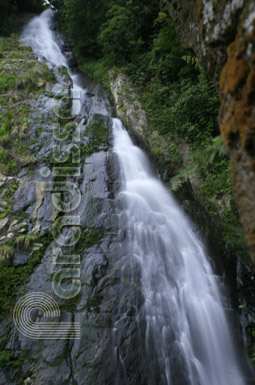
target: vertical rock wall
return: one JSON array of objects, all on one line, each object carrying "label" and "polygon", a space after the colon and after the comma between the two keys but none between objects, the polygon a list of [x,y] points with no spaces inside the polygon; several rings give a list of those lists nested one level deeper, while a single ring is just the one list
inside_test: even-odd
[{"label": "vertical rock wall", "polygon": [[192,48],[211,78],[217,82],[222,102],[219,118],[220,129],[230,154],[233,185],[240,213],[241,221],[245,229],[251,256],[254,261],[255,257],[255,118],[255,1],[251,0],[163,0],[161,8],[168,12],[173,20],[177,31],[184,45]]}]

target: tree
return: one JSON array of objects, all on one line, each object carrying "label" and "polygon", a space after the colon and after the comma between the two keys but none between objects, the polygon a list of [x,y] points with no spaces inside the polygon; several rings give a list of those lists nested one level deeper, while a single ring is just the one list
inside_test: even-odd
[{"label": "tree", "polygon": [[18,12],[39,12],[43,10],[44,2],[43,0],[17,0],[15,1],[16,3]]},{"label": "tree", "polygon": [[125,7],[115,5],[108,11],[107,16],[108,20],[101,26],[98,38],[99,45],[100,45],[104,54],[110,56],[114,56],[115,61],[120,63],[123,59],[127,59],[139,43],[137,36],[136,21],[131,11]]}]

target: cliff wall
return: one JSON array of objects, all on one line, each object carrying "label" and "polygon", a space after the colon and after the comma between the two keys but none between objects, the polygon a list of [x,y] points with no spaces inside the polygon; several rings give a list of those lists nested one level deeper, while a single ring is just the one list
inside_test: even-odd
[{"label": "cliff wall", "polygon": [[217,83],[222,102],[219,117],[219,122],[222,134],[230,155],[233,185],[235,192],[242,224],[245,230],[251,256],[254,261],[255,255],[255,128],[255,89],[255,33],[254,29],[255,17],[255,2],[251,0],[246,1],[242,0],[179,0],[162,1],[162,8],[168,12],[173,20],[177,31],[184,45],[193,49],[203,66],[210,76]]}]

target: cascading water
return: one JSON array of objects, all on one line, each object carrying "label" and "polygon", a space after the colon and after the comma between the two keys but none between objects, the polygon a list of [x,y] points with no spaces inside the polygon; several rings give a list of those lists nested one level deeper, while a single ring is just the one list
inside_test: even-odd
[{"label": "cascading water", "polygon": [[127,132],[118,119],[113,119],[114,148],[119,160],[123,185],[118,197],[124,204],[127,221],[126,230],[129,243],[129,258],[134,258],[134,265],[139,264],[141,271],[141,284],[145,302],[138,318],[145,318],[146,322],[145,340],[147,356],[151,370],[151,384],[164,385],[188,384],[195,385],[244,385],[245,381],[238,363],[218,287],[219,283],[211,268],[201,243],[192,230],[190,223],[179,208],[170,194],[156,178],[152,176],[147,158],[141,150],[133,144]]},{"label": "cascading water", "polygon": [[[84,91],[79,83],[79,78],[76,73],[74,75],[68,65],[66,57],[63,54],[56,40],[53,32],[51,28],[53,21],[53,13],[51,9],[48,9],[39,16],[32,19],[25,28],[20,38],[21,41],[29,45],[38,56],[39,60],[45,61],[50,68],[61,67],[66,67],[71,77],[73,84],[72,90],[71,90],[73,99],[72,112],[73,116],[80,112],[80,103],[78,100],[83,100]],[[60,86],[59,92],[62,91]]]},{"label": "cascading water", "polygon": [[55,39],[52,31],[50,27],[53,18],[52,11],[49,9],[42,13],[39,17],[34,17],[28,24],[24,30],[21,36],[20,40],[31,46],[34,52],[38,55],[40,59],[45,58],[48,64],[52,64],[58,66],[66,66],[68,69],[67,61]]},{"label": "cascading water", "polygon": [[[113,118],[114,151],[117,155],[120,165],[122,187],[116,199],[122,202],[125,208],[120,215],[124,219],[121,223],[121,230],[125,232],[128,243],[128,251],[126,257],[133,266],[139,267],[141,277],[137,285],[141,285],[144,300],[144,304],[138,314],[138,325],[145,325],[145,330],[141,334],[144,342],[149,373],[147,383],[151,385],[245,385],[243,375],[236,356],[219,288],[218,278],[214,275],[202,245],[193,231],[190,223],[179,208],[170,194],[152,174],[148,160],[142,151],[132,143],[131,139],[119,120]],[[76,89],[85,96],[86,92],[81,86],[78,77],[70,69],[51,28],[53,17],[52,10],[47,10],[39,17],[33,18],[22,33],[21,40],[30,45],[35,53],[53,69],[62,66],[66,67],[73,81],[73,93]],[[97,112],[104,114],[103,103],[95,102]],[[120,358],[120,364],[125,372],[125,362]],[[73,103],[73,114],[77,108]],[[116,355],[119,347],[115,347]]]}]

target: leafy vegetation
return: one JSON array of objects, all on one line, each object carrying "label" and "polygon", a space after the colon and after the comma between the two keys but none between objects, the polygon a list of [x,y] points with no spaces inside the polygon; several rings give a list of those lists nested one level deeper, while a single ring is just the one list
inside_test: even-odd
[{"label": "leafy vegetation", "polygon": [[56,80],[53,72],[49,70],[47,66],[35,60],[32,51],[30,47],[20,44],[16,35],[6,38],[0,37],[0,84],[1,106],[3,106],[0,113],[0,172],[6,175],[11,175],[17,172],[19,167],[23,165],[32,164],[36,163],[36,158],[32,157],[28,148],[29,138],[27,134],[29,129],[30,121],[29,117],[30,105],[29,101],[33,98],[37,98],[45,89],[46,83]]},{"label": "leafy vegetation", "polygon": [[[39,250],[33,252],[28,261],[26,265],[22,266],[8,266],[5,264],[2,265],[0,271],[0,283],[1,287],[0,300],[0,321],[4,318],[6,314],[8,314],[15,300],[17,295],[17,291],[20,290],[21,285],[25,284],[28,278],[32,273],[35,267],[41,260],[44,254],[46,248],[53,238],[50,233],[46,236],[41,238],[40,241],[43,245]],[[0,255],[2,254],[2,249],[4,253],[8,252],[8,258],[12,258],[14,254],[15,248],[14,249],[15,240],[9,241],[8,245],[1,246]]]},{"label": "leafy vegetation", "polygon": [[32,234],[20,234],[15,240],[15,244],[19,247],[24,247],[25,249],[29,249],[38,239],[38,235]]},{"label": "leafy vegetation", "polygon": [[[44,0],[0,0],[0,33],[7,35],[12,32],[16,32],[18,26],[22,27],[23,21],[19,19],[19,13],[30,12],[37,13],[41,12],[46,4]],[[16,21],[13,23],[14,19]]]},{"label": "leafy vegetation", "polygon": [[0,264],[3,265],[9,265],[13,256],[14,256],[15,250],[13,246],[9,245],[4,245],[0,246]]},{"label": "leafy vegetation", "polygon": [[[191,160],[180,167],[179,172],[173,179],[171,184],[174,190],[178,190],[191,177],[199,174],[201,196],[208,208],[208,212],[214,221],[221,217],[220,221],[226,226],[223,231],[225,240],[231,243],[233,239],[242,239],[244,249],[245,245],[243,234],[239,237],[232,235],[240,232],[238,213],[232,191],[229,160],[220,134],[217,120],[220,103],[216,88],[206,75],[192,51],[182,47],[169,16],[160,10],[160,3],[156,0],[97,0],[93,1],[71,0],[52,0],[63,30],[73,39],[75,52],[81,69],[97,80],[103,81],[104,85],[109,88],[108,79],[108,69],[125,72],[131,79],[138,92],[152,131],[169,137],[171,145],[169,149],[173,163],[181,165],[179,149],[183,140],[188,143],[191,150]],[[221,213],[219,210],[218,203],[226,196],[229,201]],[[87,154],[94,150],[94,146],[88,145],[81,150]]]},{"label": "leafy vegetation", "polygon": [[[171,20],[166,13],[160,11],[159,1],[118,0],[100,1],[52,0],[63,28],[73,39],[75,49],[81,68],[94,77],[103,80],[107,85],[107,72],[109,68],[120,69],[128,74],[138,91],[152,130],[170,136],[173,146],[178,145],[178,138],[186,139],[193,149],[193,165],[185,165],[173,182],[179,187],[191,172],[199,171],[204,181],[202,188],[203,193],[209,197],[218,196],[231,192],[230,170],[227,153],[222,154],[218,153],[215,148],[217,141],[221,141],[217,119],[219,107],[219,98],[215,87],[209,80],[191,51],[183,48],[177,36]],[[173,156],[178,159],[178,153]]]}]

